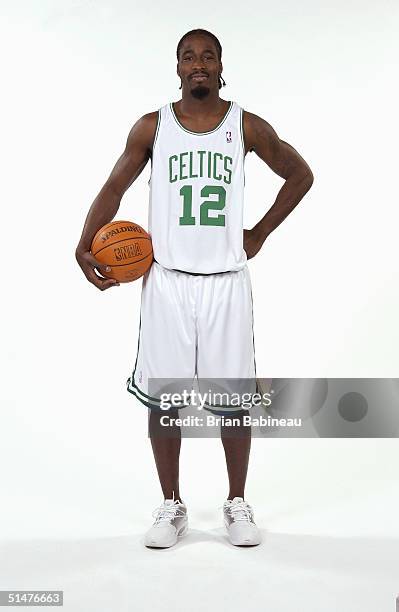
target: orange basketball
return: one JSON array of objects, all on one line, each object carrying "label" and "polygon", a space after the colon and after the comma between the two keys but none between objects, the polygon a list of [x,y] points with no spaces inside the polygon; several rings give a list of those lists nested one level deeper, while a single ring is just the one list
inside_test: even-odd
[{"label": "orange basketball", "polygon": [[98,232],[93,239],[91,247],[91,253],[101,262],[111,267],[111,271],[103,274],[109,278],[114,278],[120,282],[131,282],[143,276],[152,265],[153,257],[152,243],[149,234],[138,224],[128,221],[114,221],[102,227]]}]

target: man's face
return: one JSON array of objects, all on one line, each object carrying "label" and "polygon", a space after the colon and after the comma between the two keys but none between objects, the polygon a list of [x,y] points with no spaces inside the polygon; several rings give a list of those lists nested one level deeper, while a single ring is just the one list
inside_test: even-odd
[{"label": "man's face", "polygon": [[180,51],[177,69],[177,73],[181,78],[183,90],[189,90],[192,96],[201,99],[209,95],[210,91],[219,89],[219,76],[222,71],[222,64],[219,60],[216,46],[211,38],[207,36],[193,35],[186,38],[183,43]]}]

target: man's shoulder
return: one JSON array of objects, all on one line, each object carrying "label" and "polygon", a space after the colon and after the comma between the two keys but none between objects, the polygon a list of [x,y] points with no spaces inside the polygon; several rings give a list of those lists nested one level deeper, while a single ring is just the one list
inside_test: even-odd
[{"label": "man's shoulder", "polygon": [[158,111],[153,111],[143,115],[135,122],[130,131],[127,142],[127,148],[131,149],[139,146],[147,149],[151,152],[158,123]]},{"label": "man's shoulder", "polygon": [[140,117],[139,121],[143,126],[150,127],[157,123],[158,119],[159,111],[157,110],[145,114]]},{"label": "man's shoulder", "polygon": [[140,117],[136,123],[136,130],[142,134],[152,139],[158,123],[159,111],[153,111],[145,114]]},{"label": "man's shoulder", "polygon": [[253,124],[260,120],[262,120],[259,116],[254,113],[249,111],[245,109],[243,109],[243,118],[247,123],[252,125]]},{"label": "man's shoulder", "polygon": [[259,116],[247,110],[243,110],[243,125],[244,139],[246,143],[246,148],[247,152],[253,152],[254,148],[255,135],[257,128],[262,120]]}]

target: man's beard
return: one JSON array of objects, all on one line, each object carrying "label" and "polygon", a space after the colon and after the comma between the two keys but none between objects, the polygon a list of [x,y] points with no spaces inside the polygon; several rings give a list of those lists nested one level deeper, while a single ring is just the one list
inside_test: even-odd
[{"label": "man's beard", "polygon": [[205,86],[199,85],[189,91],[194,98],[201,99],[205,98],[210,93],[210,89]]}]

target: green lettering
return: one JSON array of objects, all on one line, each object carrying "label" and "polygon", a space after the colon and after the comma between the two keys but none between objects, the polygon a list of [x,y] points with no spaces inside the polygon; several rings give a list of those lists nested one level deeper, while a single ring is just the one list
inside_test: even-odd
[{"label": "green lettering", "polygon": [[177,174],[172,179],[172,162],[173,160],[177,161],[178,160],[178,156],[176,155],[172,155],[169,159],[169,181],[172,183],[176,181],[178,177]]},{"label": "green lettering", "polygon": [[185,185],[180,189],[180,193],[183,197],[183,215],[179,219],[180,225],[195,225],[195,219],[192,215],[192,185]]},{"label": "green lettering", "polygon": [[206,153],[206,151],[199,151],[197,152],[200,157],[200,177],[203,177],[203,158]]},{"label": "green lettering", "polygon": [[194,152],[190,151],[189,156],[189,177],[192,178],[198,178],[198,175],[193,173],[193,153]]},{"label": "green lettering", "polygon": [[233,162],[233,161],[231,157],[225,156],[224,161],[224,169],[228,174],[228,179],[226,179],[226,174],[224,177],[224,181],[226,184],[230,184],[231,182],[232,171],[231,168],[227,168],[226,166],[226,162],[230,162],[231,166]]},{"label": "green lettering", "polygon": [[212,157],[212,153],[210,152],[208,152],[208,178],[211,178],[212,176],[211,171]]},{"label": "green lettering", "polygon": [[183,171],[186,167],[186,165],[187,164],[183,163],[183,156],[189,155],[188,154],[188,152],[182,152],[184,153],[180,153],[180,180],[186,179],[189,177],[185,175],[183,175]]},{"label": "green lettering", "polygon": [[213,166],[213,178],[217,179],[215,180],[220,180],[222,179],[222,175],[221,174],[217,174],[217,159],[219,158],[223,160],[223,155],[219,153],[215,153],[214,155]]},{"label": "green lettering", "polygon": [[205,200],[200,206],[200,225],[219,226],[225,226],[225,214],[219,214],[215,217],[209,217],[209,210],[221,210],[225,207],[226,201],[226,192],[224,187],[212,185],[203,187],[201,191],[201,197],[208,197],[211,195],[217,195],[217,200]]}]

